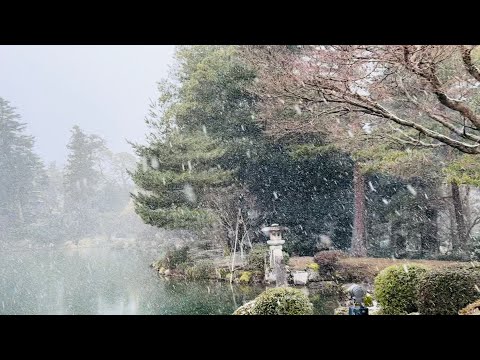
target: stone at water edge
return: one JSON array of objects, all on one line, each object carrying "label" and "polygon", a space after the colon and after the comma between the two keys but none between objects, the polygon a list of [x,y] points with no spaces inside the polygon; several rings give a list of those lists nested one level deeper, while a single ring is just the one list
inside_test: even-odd
[{"label": "stone at water edge", "polygon": [[167,276],[171,275],[171,270],[170,269],[166,269],[164,272],[164,275]]},{"label": "stone at water edge", "polygon": [[305,271],[298,271],[293,273],[293,279],[294,285],[306,285],[308,281],[308,273]]},{"label": "stone at water edge", "polygon": [[233,315],[251,315],[251,311],[255,304],[255,300],[253,300],[251,301],[246,303],[238,308],[234,311]]}]

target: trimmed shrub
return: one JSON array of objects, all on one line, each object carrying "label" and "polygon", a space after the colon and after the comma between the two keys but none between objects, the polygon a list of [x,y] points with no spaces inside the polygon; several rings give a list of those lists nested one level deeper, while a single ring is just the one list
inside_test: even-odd
[{"label": "trimmed shrub", "polygon": [[314,260],[319,266],[319,271],[325,273],[330,273],[334,272],[337,268],[339,259],[343,256],[343,252],[336,250],[329,250],[325,251],[320,251],[314,255]]},{"label": "trimmed shrub", "polygon": [[480,296],[480,272],[471,268],[459,266],[437,269],[424,274],[419,281],[418,288],[418,309],[421,314],[430,315],[457,315],[458,311],[474,301]]},{"label": "trimmed shrub", "polygon": [[388,315],[397,315],[406,314],[417,311],[416,298],[418,282],[422,274],[426,273],[426,268],[422,266],[410,264],[396,265],[390,266],[384,269],[375,277],[374,284],[374,293],[375,297],[382,308],[382,313]]},{"label": "trimmed shrub", "polygon": [[480,299],[468,305],[464,308],[459,311],[459,315],[480,315]]},{"label": "trimmed shrub", "polygon": [[286,287],[279,287],[266,290],[255,299],[255,303],[251,310],[251,315],[308,315],[313,314],[313,306],[306,295],[297,289]]},{"label": "trimmed shrub", "polygon": [[255,244],[249,253],[247,257],[247,269],[250,270],[260,271],[264,274],[265,258],[268,262],[268,246],[261,244]]},{"label": "trimmed shrub", "polygon": [[251,271],[243,271],[241,275],[239,279],[238,278],[239,283],[247,284],[251,282],[252,278],[252,274],[253,275]]},{"label": "trimmed shrub", "polygon": [[310,269],[317,272],[319,271],[320,267],[318,264],[314,263],[310,263],[307,265],[307,269]]}]

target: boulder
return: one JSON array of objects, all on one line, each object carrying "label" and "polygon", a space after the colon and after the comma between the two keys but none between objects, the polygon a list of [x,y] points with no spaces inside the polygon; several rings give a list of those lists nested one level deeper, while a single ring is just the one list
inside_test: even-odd
[{"label": "boulder", "polygon": [[305,271],[298,271],[293,273],[293,279],[294,285],[306,285],[308,281],[308,273]]},{"label": "boulder", "polygon": [[163,274],[166,276],[172,275],[171,274],[171,270],[170,269],[166,269]]},{"label": "boulder", "polygon": [[246,303],[238,308],[234,311],[233,315],[251,315],[251,310],[255,304],[255,300],[253,300],[251,301]]}]

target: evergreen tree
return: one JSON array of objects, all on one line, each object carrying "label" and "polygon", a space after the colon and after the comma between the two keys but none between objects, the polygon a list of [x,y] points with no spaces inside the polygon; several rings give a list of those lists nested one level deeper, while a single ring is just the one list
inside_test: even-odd
[{"label": "evergreen tree", "polygon": [[24,133],[26,125],[20,122],[20,117],[8,101],[0,98],[0,223],[2,230],[1,236],[12,239],[24,237],[28,235],[27,229],[29,224],[34,223],[40,214],[44,213],[42,194],[43,187],[46,181],[43,165],[39,158],[33,151],[34,141],[33,137]]},{"label": "evergreen tree", "polygon": [[136,171],[132,174],[134,182],[141,189],[133,195],[136,211],[146,223],[159,227],[166,228],[200,229],[211,224],[215,218],[205,202],[205,194],[215,188],[223,186],[231,181],[231,171],[222,169],[219,164],[220,158],[224,155],[224,151],[218,142],[199,132],[185,136],[178,132],[174,131],[166,135],[165,140],[152,141],[148,146],[135,145],[136,152],[142,159]]},{"label": "evergreen tree", "polygon": [[94,234],[98,227],[98,219],[99,203],[97,197],[100,186],[101,177],[97,165],[99,155],[105,148],[104,142],[98,135],[86,135],[78,126],[74,126],[72,130],[72,135],[69,143],[67,146],[70,151],[64,173],[65,202],[64,209],[66,216],[66,225],[71,231],[70,235],[76,240]]},{"label": "evergreen tree", "polygon": [[[179,48],[176,55],[177,63],[172,79],[162,82],[159,87],[160,99],[152,106],[147,123],[152,127],[147,148],[138,148],[137,153],[146,158],[135,174],[137,187],[151,192],[153,185],[164,191],[163,176],[149,177],[145,184],[146,174],[142,173],[144,165],[150,168],[150,153],[160,144],[171,153],[162,150],[164,158],[173,160],[177,171],[182,171],[181,164],[188,167],[188,161],[196,151],[194,146],[185,151],[175,148],[177,140],[165,140],[174,134],[173,129],[178,128],[177,137],[181,137],[185,142],[196,144],[200,138],[207,142],[214,141],[215,146],[223,155],[214,157],[208,166],[219,166],[231,174],[229,181],[222,181],[221,186],[203,185],[201,197],[202,201],[194,205],[195,213],[183,209],[174,220],[165,216],[180,205],[178,196],[187,182],[182,182],[167,194],[175,199],[169,199],[164,193],[160,196],[167,204],[153,204],[148,202],[155,198],[158,202],[158,195],[136,193],[137,209],[147,223],[173,227],[191,227],[197,215],[206,209],[222,224],[225,231],[223,239],[233,243],[238,208],[242,211],[250,229],[252,239],[264,240],[259,230],[264,223],[278,222],[291,227],[298,241],[298,249],[292,251],[303,254],[312,254],[315,250],[319,232],[329,232],[340,247],[344,247],[351,232],[349,226],[342,226],[352,216],[345,196],[326,207],[327,199],[332,199],[333,191],[348,193],[349,181],[341,177],[350,166],[343,156],[325,154],[308,159],[298,159],[291,155],[288,141],[280,143],[266,135],[256,117],[256,98],[248,89],[255,81],[255,73],[243,63],[235,46],[194,46]],[[339,157],[344,161],[337,171],[331,167]],[[157,210],[171,203],[175,204],[169,212]],[[186,221],[178,221],[181,214]],[[160,155],[160,167],[164,166]],[[153,219],[160,216],[161,222]]]}]

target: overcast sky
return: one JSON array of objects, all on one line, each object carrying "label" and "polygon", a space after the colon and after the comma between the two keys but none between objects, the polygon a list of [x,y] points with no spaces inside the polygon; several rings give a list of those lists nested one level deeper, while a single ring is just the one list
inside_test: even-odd
[{"label": "overcast sky", "polygon": [[167,75],[169,67],[173,59],[174,46],[165,45],[159,46],[6,46],[0,45],[0,96],[12,104],[27,125],[27,132],[35,136],[37,153],[47,162],[65,163],[67,152],[66,146],[70,136],[70,130],[75,123],[87,132],[99,134],[105,138],[110,149],[116,152],[132,150],[124,139],[142,142],[146,131],[144,117],[147,113],[150,100],[156,97],[156,83]]}]

